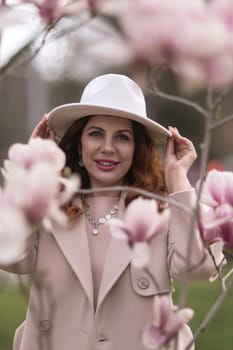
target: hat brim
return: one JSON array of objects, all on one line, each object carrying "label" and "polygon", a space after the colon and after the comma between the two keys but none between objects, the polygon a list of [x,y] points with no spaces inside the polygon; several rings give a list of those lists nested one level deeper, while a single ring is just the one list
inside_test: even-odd
[{"label": "hat brim", "polygon": [[161,144],[166,143],[168,137],[171,137],[169,130],[153,120],[145,117],[122,110],[105,106],[94,105],[78,103],[71,103],[56,107],[48,113],[48,123],[49,127],[55,134],[58,141],[61,139],[69,128],[75,121],[84,117],[96,115],[103,115],[116,116],[129,119],[137,122],[140,124],[144,125],[147,131],[151,137],[153,141],[157,144]]}]

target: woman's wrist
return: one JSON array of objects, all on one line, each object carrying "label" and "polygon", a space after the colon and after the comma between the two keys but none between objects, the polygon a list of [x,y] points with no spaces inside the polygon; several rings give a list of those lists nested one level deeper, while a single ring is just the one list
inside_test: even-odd
[{"label": "woman's wrist", "polygon": [[187,176],[186,172],[173,172],[175,173],[170,173],[166,180],[166,184],[168,191],[169,195],[171,193],[186,191],[191,190],[192,187]]}]

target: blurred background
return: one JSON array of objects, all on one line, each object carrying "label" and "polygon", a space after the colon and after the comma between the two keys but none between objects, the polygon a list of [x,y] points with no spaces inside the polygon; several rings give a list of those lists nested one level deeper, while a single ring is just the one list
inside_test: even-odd
[{"label": "blurred background", "polygon": [[[82,90],[87,81],[99,74],[114,72],[127,74],[138,82],[144,90],[147,102],[149,117],[159,121],[165,126],[176,126],[182,134],[192,139],[200,155],[204,130],[204,119],[196,110],[176,102],[169,102],[155,95],[148,88],[146,72],[137,65],[130,66],[122,64],[119,53],[113,43],[116,39],[111,27],[106,24],[102,25],[96,20],[91,21],[84,15],[74,21],[64,20],[46,38],[46,45],[43,45],[43,36],[28,49],[27,43],[38,35],[42,27],[40,20],[33,16],[25,22],[3,28],[0,39],[0,61],[1,65],[0,78],[0,158],[1,164],[7,156],[8,150],[11,144],[18,142],[26,143],[33,129],[45,113],[60,104],[79,101]],[[14,332],[17,327],[24,319],[28,297],[27,293],[19,287],[18,279],[11,274],[0,272],[0,350],[11,350]],[[225,302],[208,327],[198,340],[196,347],[199,350],[209,349],[214,350],[232,350],[233,338],[232,326],[233,292],[231,291]],[[233,170],[233,121],[213,131],[208,164],[208,169]],[[195,316],[191,323],[194,331],[220,292],[218,281],[212,284],[206,283],[196,283],[191,286],[187,305],[195,309]],[[184,96],[204,106],[206,102],[206,95],[205,91],[192,92],[184,90],[173,75],[165,72],[160,82],[161,90],[180,96]],[[225,116],[233,114],[233,90],[230,89],[221,106],[220,115]],[[197,160],[190,173],[190,180],[194,185],[199,175],[199,161]],[[177,284],[174,298],[178,300],[179,288]],[[23,48],[23,54],[17,59],[17,53]],[[24,284],[27,291],[29,282],[25,280]]]}]

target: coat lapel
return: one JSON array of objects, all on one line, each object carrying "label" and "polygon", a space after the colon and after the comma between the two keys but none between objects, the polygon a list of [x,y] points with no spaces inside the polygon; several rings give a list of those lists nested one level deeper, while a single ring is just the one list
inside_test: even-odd
[{"label": "coat lapel", "polygon": [[[96,311],[97,311],[107,294],[130,262],[131,260],[131,251],[126,241],[119,239],[114,238],[116,237],[111,237],[111,239],[105,261],[101,283],[99,291],[97,303],[97,307]],[[118,218],[122,218],[124,214],[125,208],[123,204],[123,200],[122,198],[120,209],[119,207]]]},{"label": "coat lapel", "polygon": [[83,288],[87,295],[91,305],[93,306],[93,286],[91,266],[89,248],[88,241],[86,233],[86,227],[84,215],[82,215],[77,221],[74,226],[68,229],[57,229],[52,233],[60,248],[65,257],[75,273],[83,287]]}]

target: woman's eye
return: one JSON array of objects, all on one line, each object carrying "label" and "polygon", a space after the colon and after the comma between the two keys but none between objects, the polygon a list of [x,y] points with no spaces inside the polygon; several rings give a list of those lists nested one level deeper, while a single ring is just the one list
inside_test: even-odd
[{"label": "woman's eye", "polygon": [[117,137],[118,140],[123,141],[129,141],[130,139],[130,137],[128,135],[124,134],[118,134]]},{"label": "woman's eye", "polygon": [[89,136],[96,137],[100,137],[102,135],[100,131],[96,130],[94,130],[90,132],[89,135]]}]

